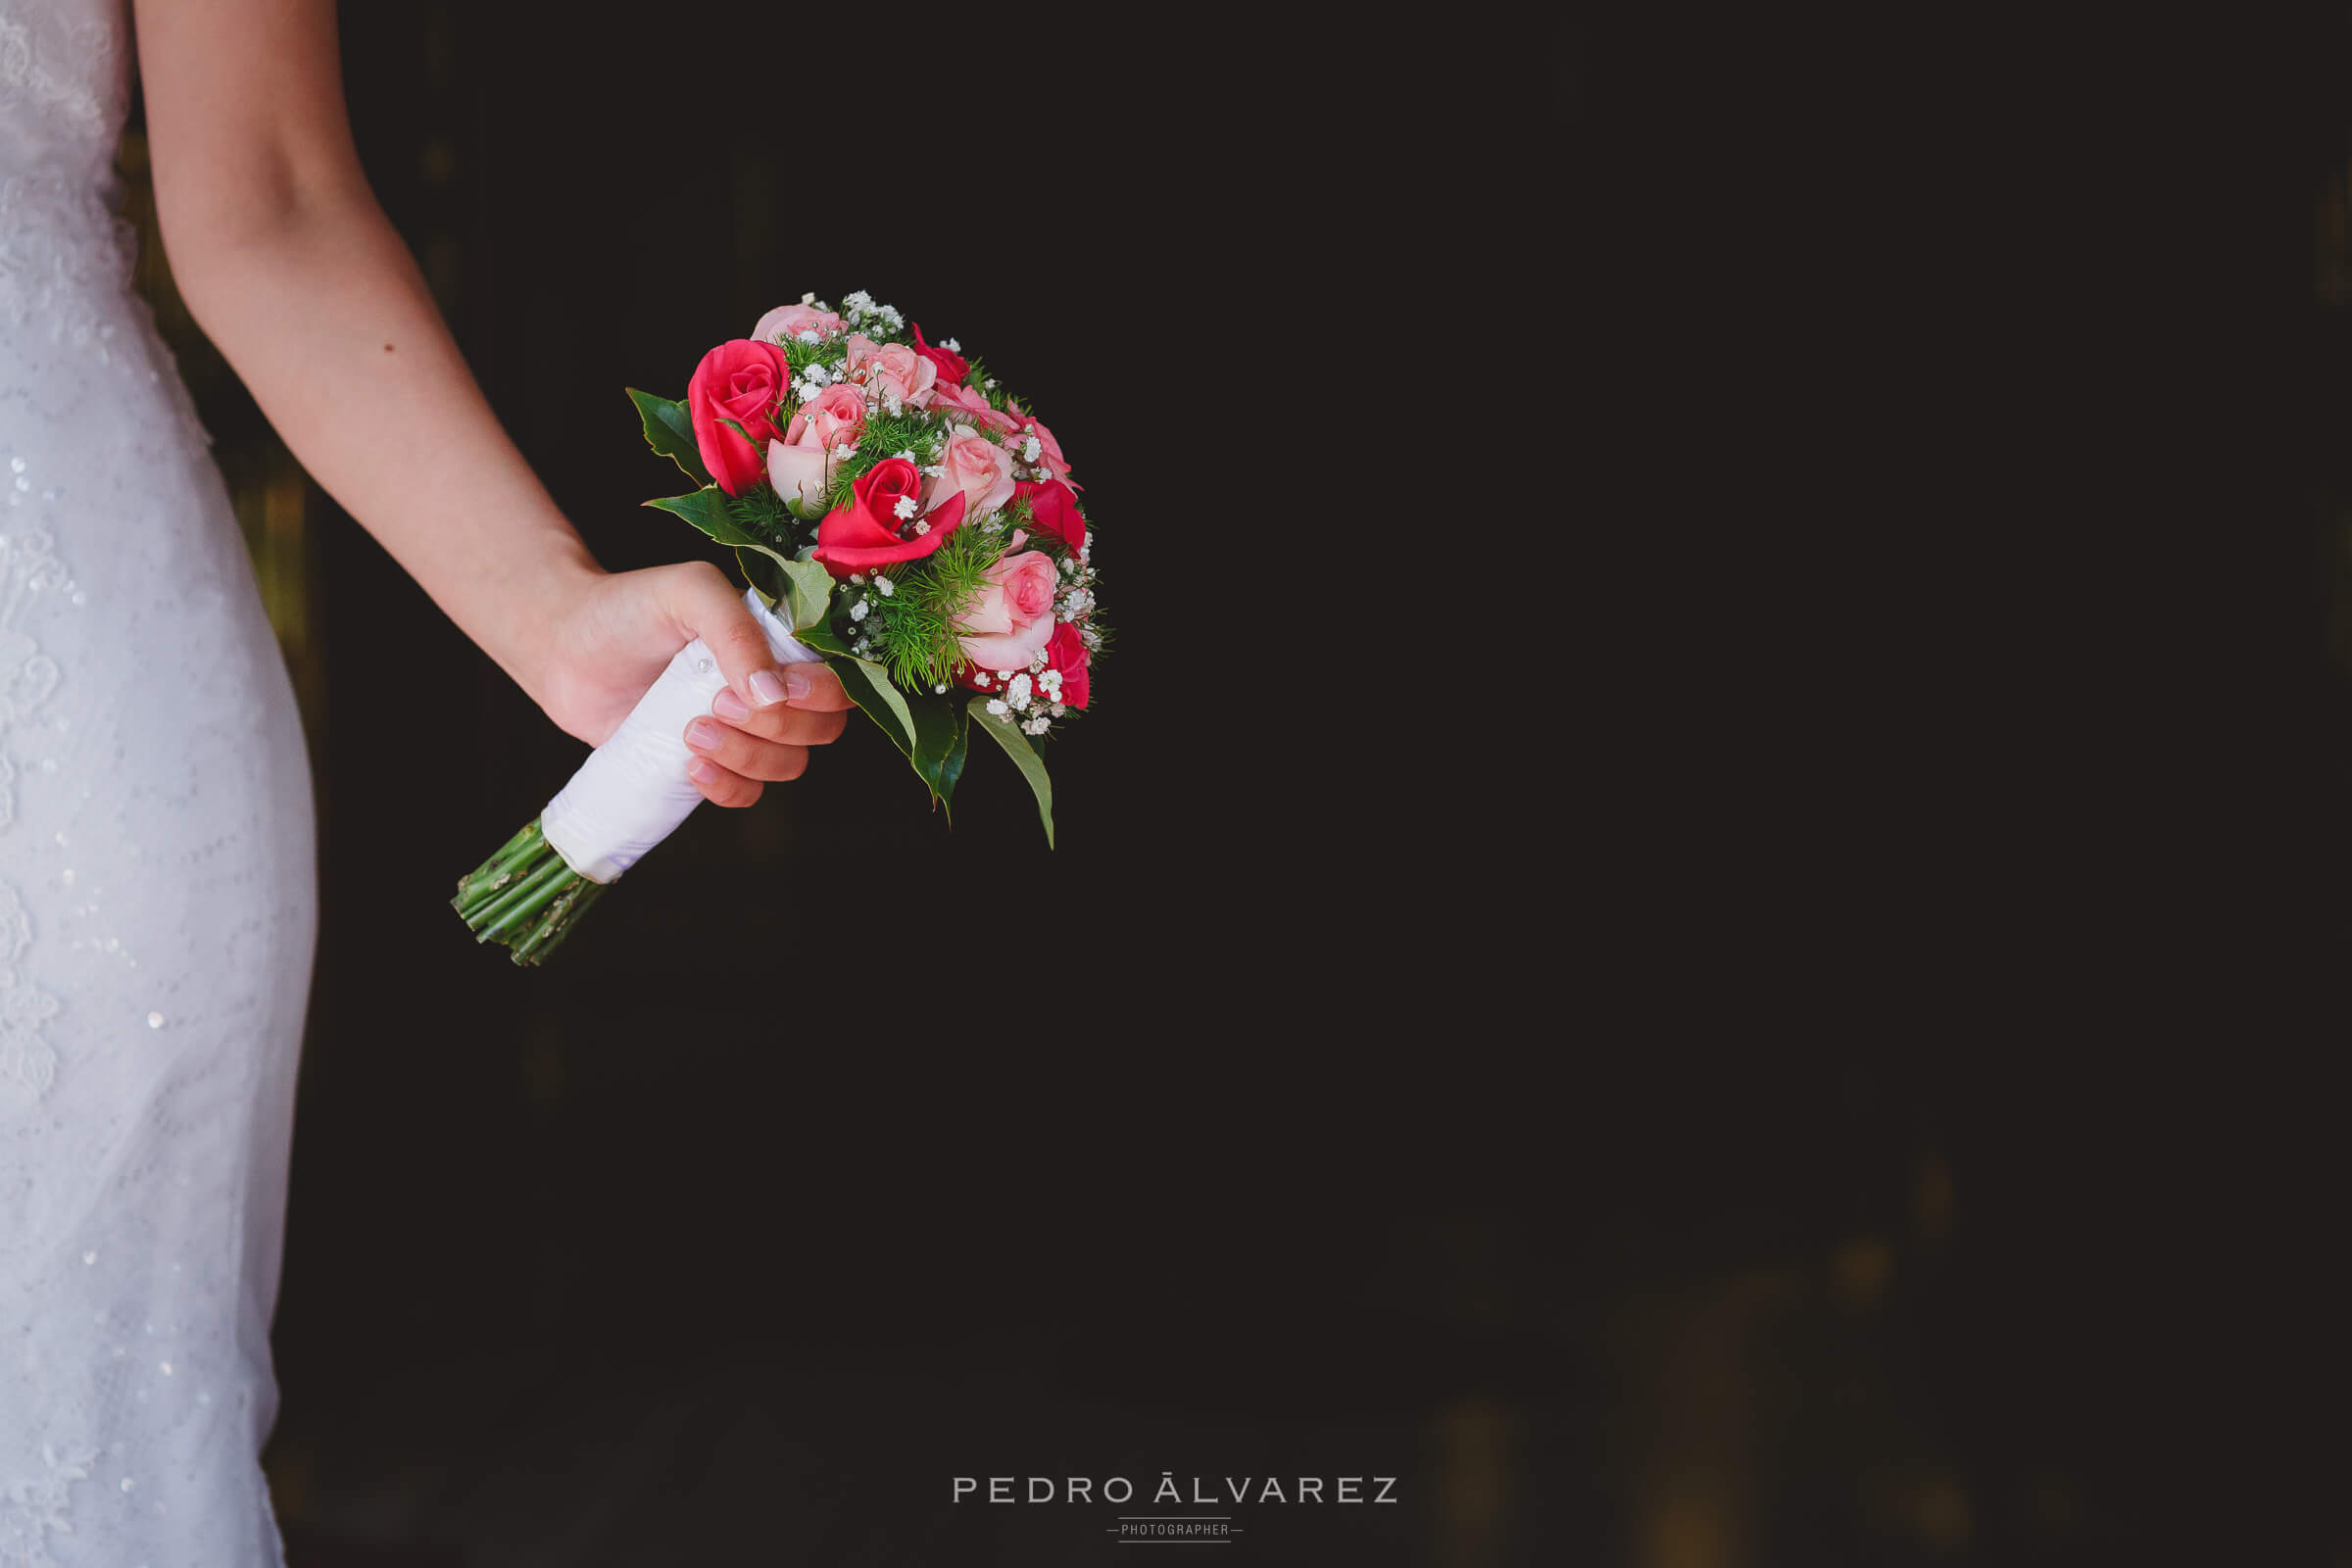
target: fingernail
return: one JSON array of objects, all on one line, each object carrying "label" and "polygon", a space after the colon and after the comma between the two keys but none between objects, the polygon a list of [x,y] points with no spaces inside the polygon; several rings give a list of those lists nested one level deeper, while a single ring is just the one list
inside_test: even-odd
[{"label": "fingernail", "polygon": [[784,683],[789,699],[794,700],[805,698],[811,691],[811,680],[806,672],[796,669],[785,672]]},{"label": "fingernail", "polygon": [[721,738],[719,726],[710,719],[698,717],[687,726],[686,737],[691,746],[706,749],[715,748]]},{"label": "fingernail", "polygon": [[787,699],[787,689],[772,670],[755,670],[750,676],[748,681],[755,706],[761,707],[771,706]]},{"label": "fingernail", "polygon": [[714,783],[718,776],[718,770],[714,764],[705,759],[697,758],[690,760],[687,769],[687,776],[694,782],[705,785]]},{"label": "fingernail", "polygon": [[739,722],[749,716],[751,710],[744,700],[731,689],[722,687],[713,700],[712,710],[718,717],[731,723]]}]

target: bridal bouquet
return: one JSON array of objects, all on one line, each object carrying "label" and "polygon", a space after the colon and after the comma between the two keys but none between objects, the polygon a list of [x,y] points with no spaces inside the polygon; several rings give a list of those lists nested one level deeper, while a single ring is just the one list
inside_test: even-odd
[{"label": "bridal bouquet", "polygon": [[[731,548],[750,585],[745,598],[779,661],[828,662],[855,703],[892,739],[941,808],[949,805],[975,728],[1006,752],[1034,789],[1049,845],[1053,842],[1051,783],[1035,743],[1089,702],[1089,662],[1102,649],[1089,527],[1055,437],[952,338],[933,345],[899,311],[855,292],[836,311],[810,296],[763,315],[751,334],[706,353],[681,402],[631,389],[647,440],[699,486],[689,493],[649,502]],[[460,884],[454,904],[480,941],[507,945],[518,964],[542,962],[605,888],[683,821],[702,798],[687,779],[683,726],[707,710],[725,679],[700,639],[683,648],[628,716],[532,821]]]}]

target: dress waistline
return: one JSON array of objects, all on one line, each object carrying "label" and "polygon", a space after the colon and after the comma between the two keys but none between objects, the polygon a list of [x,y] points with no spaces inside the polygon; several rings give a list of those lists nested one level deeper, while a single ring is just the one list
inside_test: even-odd
[{"label": "dress waistline", "polygon": [[0,326],[41,328],[52,340],[83,342],[120,318],[137,254],[136,226],[116,215],[109,203],[115,187],[110,172],[91,177],[40,171],[0,173]]}]

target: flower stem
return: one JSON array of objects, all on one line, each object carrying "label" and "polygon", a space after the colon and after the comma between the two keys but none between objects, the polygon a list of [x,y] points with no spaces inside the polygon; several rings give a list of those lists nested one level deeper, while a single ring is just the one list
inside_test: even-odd
[{"label": "flower stem", "polygon": [[548,850],[534,825],[491,860],[462,881],[453,905],[469,920],[511,889],[515,878],[537,868]]},{"label": "flower stem", "polygon": [[547,841],[536,818],[473,872],[461,879],[452,903],[480,942],[508,946],[517,964],[538,964],[560,946],[575,920],[604,892],[604,885],[578,876]]},{"label": "flower stem", "polygon": [[572,921],[605,891],[605,885],[581,879],[576,885],[560,895],[549,906],[544,916],[525,938],[514,946],[513,961],[519,965],[536,965],[560,946]]},{"label": "flower stem", "polygon": [[484,913],[483,923],[477,932],[477,941],[508,939],[558,896],[576,875],[560,858],[551,858],[547,863],[537,867],[506,897]]}]

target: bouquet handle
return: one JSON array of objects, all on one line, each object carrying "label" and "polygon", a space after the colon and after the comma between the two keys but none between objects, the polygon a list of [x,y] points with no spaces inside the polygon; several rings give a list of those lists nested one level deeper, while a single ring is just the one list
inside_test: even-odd
[{"label": "bouquet handle", "polygon": [[[539,820],[547,842],[577,875],[608,885],[675,830],[703,799],[685,773],[691,756],[682,735],[691,719],[706,714],[726,678],[707,645],[699,637],[681,649],[621,723],[546,806]],[[753,590],[745,591],[745,603],[760,624],[775,659],[787,662],[817,662],[824,657],[802,644]]]},{"label": "bouquet handle", "polygon": [[[680,649],[614,732],[594,752],[530,824],[461,883],[453,903],[478,940],[506,945],[518,964],[536,964],[556,948],[578,915],[612,882],[683,822],[703,798],[685,774],[691,756],[682,735],[689,721],[706,713],[726,678],[707,645],[699,637]],[[824,657],[800,642],[754,590],[744,599],[779,662],[818,662]]]}]

